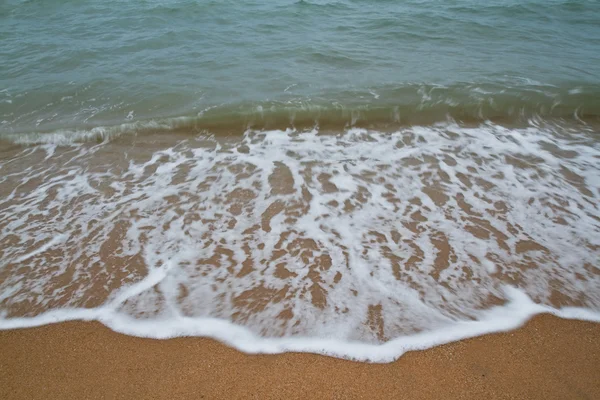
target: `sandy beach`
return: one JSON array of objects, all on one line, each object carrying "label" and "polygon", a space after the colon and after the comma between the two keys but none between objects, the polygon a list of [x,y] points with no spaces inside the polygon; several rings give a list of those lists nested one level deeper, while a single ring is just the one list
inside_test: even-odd
[{"label": "sandy beach", "polygon": [[390,398],[423,399],[437,398],[454,399],[516,399],[600,399],[600,325],[587,322],[564,320],[545,315],[535,318],[522,328],[516,331],[479,337],[418,352],[407,353],[396,362],[388,364],[367,364],[308,354],[246,355],[212,340],[199,338],[180,338],[168,340],[145,339],[117,334],[98,323],[72,322],[29,329],[0,331],[0,399],[77,399],[116,398],[131,399],[144,398],[167,399],[184,398],[227,399],[258,398],[262,399],[323,398],[357,399]]}]

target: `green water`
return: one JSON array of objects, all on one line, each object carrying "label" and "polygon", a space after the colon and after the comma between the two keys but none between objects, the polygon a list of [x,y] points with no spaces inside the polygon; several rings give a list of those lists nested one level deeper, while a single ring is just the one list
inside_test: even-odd
[{"label": "green water", "polygon": [[78,132],[100,126],[119,126],[123,129],[139,129],[152,123],[160,129],[239,130],[251,126],[261,128],[316,125],[339,127],[377,123],[430,123],[451,117],[460,120],[515,120],[535,117],[597,120],[600,110],[600,1],[529,0],[379,1],[354,0],[330,1],[259,0],[255,1],[213,1],[149,0],[145,1],[5,0],[0,3],[0,134],[10,137],[55,131]]}]

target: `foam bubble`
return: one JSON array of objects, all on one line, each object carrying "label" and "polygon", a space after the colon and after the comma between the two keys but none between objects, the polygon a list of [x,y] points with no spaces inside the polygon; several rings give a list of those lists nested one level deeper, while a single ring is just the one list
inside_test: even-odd
[{"label": "foam bubble", "polygon": [[114,142],[63,147],[52,145],[28,147],[0,160],[0,215],[2,270],[0,289],[1,328],[23,327],[74,319],[97,320],[122,333],[160,338],[191,335],[214,337],[247,352],[307,351],[376,362],[390,361],[409,351],[481,334],[515,328],[537,313],[552,313],[561,317],[599,320],[600,178],[600,150],[592,131],[537,123],[520,130],[489,124],[471,128],[453,124],[407,128],[391,133],[355,129],[336,135],[290,131],[247,132],[242,138],[220,139],[202,136],[178,143],[169,138],[132,147]]}]

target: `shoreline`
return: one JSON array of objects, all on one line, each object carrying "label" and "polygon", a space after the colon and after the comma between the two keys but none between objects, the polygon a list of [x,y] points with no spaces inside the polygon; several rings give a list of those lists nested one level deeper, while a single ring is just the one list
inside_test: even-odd
[{"label": "shoreline", "polygon": [[160,340],[128,336],[114,332],[97,322],[66,322],[34,328],[0,331],[0,398],[15,399],[56,398],[74,399],[85,398],[262,398],[483,398],[600,398],[600,324],[575,320],[563,320],[550,315],[538,315],[516,331],[486,335],[435,347],[428,350],[408,352],[394,362],[386,364],[370,364],[305,353],[289,353],[274,355],[247,355],[211,339],[188,337]]}]

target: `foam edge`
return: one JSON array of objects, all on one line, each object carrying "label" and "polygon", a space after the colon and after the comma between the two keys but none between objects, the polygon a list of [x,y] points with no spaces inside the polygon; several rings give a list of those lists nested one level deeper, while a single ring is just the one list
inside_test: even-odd
[{"label": "foam edge", "polygon": [[208,318],[191,318],[182,316],[171,319],[137,320],[105,307],[93,309],[67,309],[55,310],[30,318],[0,318],[0,330],[31,328],[68,321],[98,321],[113,331],[131,336],[159,339],[166,339],[178,337],[198,337],[211,338],[247,354],[279,354],[288,352],[309,353],[356,361],[375,363],[387,363],[395,361],[407,352],[427,349],[452,342],[489,334],[510,331],[521,327],[533,317],[540,314],[550,314],[563,319],[573,319],[600,323],[600,313],[586,308],[568,307],[558,309],[534,303],[523,291],[513,287],[505,287],[505,292],[509,300],[505,305],[492,308],[482,312],[481,319],[474,321],[460,321],[437,330],[399,337],[382,344],[371,344],[324,338],[297,337],[293,338],[265,338],[255,335],[248,329],[222,319]]}]

